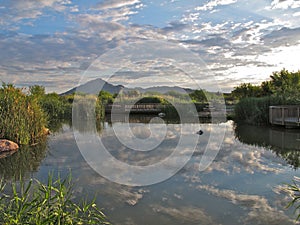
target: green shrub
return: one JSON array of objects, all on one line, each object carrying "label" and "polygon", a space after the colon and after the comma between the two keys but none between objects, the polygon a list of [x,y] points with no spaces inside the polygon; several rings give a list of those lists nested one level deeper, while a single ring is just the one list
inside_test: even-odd
[{"label": "green shrub", "polygon": [[17,88],[12,85],[3,84],[0,90],[0,138],[6,138],[16,142],[20,144],[32,144],[37,142],[45,134],[44,130],[47,123],[47,118],[45,114],[38,103],[37,99],[22,92],[22,89]]},{"label": "green shrub", "polygon": [[296,102],[292,101],[288,101],[282,98],[273,96],[268,96],[270,97],[266,97],[256,98],[255,97],[245,98],[241,99],[235,106],[234,112],[235,116],[235,120],[239,122],[239,121],[244,122],[248,124],[258,125],[267,124],[269,123],[269,106],[284,105],[293,104]]},{"label": "green shrub", "polygon": [[45,92],[45,88],[41,86],[37,85],[36,85],[29,87],[30,96],[32,96],[38,103],[46,114],[47,114],[48,118],[50,124],[59,120],[64,119],[69,119],[71,118],[72,108],[72,104],[74,96],[73,95],[69,95],[61,96],[56,93],[52,93],[46,94]]},{"label": "green shrub", "polygon": [[148,96],[144,97],[137,101],[137,104],[142,104],[151,103],[149,104],[158,103],[162,103],[162,99],[160,97],[152,96]]},{"label": "green shrub", "polygon": [[22,181],[18,184],[14,182],[11,185],[11,194],[4,193],[6,185],[2,182],[0,182],[0,223],[8,225],[21,225],[25,224],[36,225],[60,225],[83,224],[109,224],[106,217],[96,205],[94,200],[90,202],[84,199],[80,200],[78,204],[73,201],[73,187],[70,175],[65,179],[58,178],[57,180],[53,180],[53,176],[49,175],[47,184],[44,184],[37,180],[26,182]]}]

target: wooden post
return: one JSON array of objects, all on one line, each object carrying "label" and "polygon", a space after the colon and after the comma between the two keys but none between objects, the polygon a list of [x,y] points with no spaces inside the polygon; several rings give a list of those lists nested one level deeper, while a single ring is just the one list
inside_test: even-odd
[{"label": "wooden post", "polygon": [[272,117],[273,111],[273,107],[270,106],[269,109],[269,123],[271,123],[272,125],[273,121]]},{"label": "wooden post", "polygon": [[300,123],[300,108],[299,105],[297,109],[298,113],[298,127]]},{"label": "wooden post", "polygon": [[284,118],[285,120],[284,116],[285,118],[284,107],[282,107],[281,111],[282,109],[282,125],[284,125]]}]

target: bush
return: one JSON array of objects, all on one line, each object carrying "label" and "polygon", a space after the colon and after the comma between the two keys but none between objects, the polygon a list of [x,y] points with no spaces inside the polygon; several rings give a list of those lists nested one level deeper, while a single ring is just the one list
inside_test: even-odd
[{"label": "bush", "polygon": [[0,90],[0,138],[6,138],[16,142],[20,144],[32,144],[38,142],[39,139],[44,136],[45,132],[44,130],[47,123],[47,118],[45,114],[38,103],[37,99],[22,92],[22,89],[16,88],[12,85],[3,84]]},{"label": "bush", "polygon": [[11,184],[12,194],[9,195],[4,193],[6,185],[2,182],[0,182],[0,223],[8,225],[20,225],[24,224],[39,225],[45,224],[50,225],[57,225],[62,224],[66,225],[70,224],[109,224],[107,221],[106,216],[99,210],[94,201],[89,202],[83,200],[78,204],[72,201],[73,193],[71,178],[69,175],[66,179],[58,178],[55,182],[52,178],[53,176],[49,175],[47,184],[44,184],[37,180],[31,180],[26,183],[22,180],[19,185],[14,182]]},{"label": "bush", "polygon": [[158,98],[160,97],[152,96],[146,96],[148,97],[144,97],[137,101],[137,104],[145,104],[149,103],[151,104],[155,103],[159,104],[157,103],[162,103],[162,99]]},{"label": "bush", "polygon": [[52,93],[46,94],[45,92],[45,88],[41,86],[37,85],[36,85],[29,87],[30,96],[36,100],[48,117],[49,121],[49,123],[55,122],[62,119],[69,119],[71,118],[72,108],[72,104],[74,96],[73,95],[69,95],[61,96],[56,93]]},{"label": "bush", "polygon": [[235,114],[235,120],[239,122],[240,121],[244,122],[248,124],[257,125],[268,124],[269,122],[269,106],[274,105],[274,106],[279,105],[284,105],[293,104],[296,102],[292,101],[288,101],[283,99],[283,98],[271,96],[272,97],[267,97],[255,98],[253,97],[241,99],[236,105],[234,110]]}]

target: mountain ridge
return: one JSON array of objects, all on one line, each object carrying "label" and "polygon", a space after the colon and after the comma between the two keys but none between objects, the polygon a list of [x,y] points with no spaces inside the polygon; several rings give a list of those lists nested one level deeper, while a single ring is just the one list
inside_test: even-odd
[{"label": "mountain ridge", "polygon": [[72,94],[76,92],[80,92],[88,94],[98,94],[100,90],[99,87],[103,87],[101,89],[102,91],[106,91],[112,94],[116,94],[120,92],[122,90],[127,92],[128,91],[136,90],[140,92],[141,93],[149,92],[153,92],[166,93],[170,91],[175,91],[181,93],[190,93],[194,91],[193,89],[188,88],[184,88],[177,86],[157,86],[146,88],[139,87],[133,88],[129,88],[122,85],[114,85],[105,81],[100,78],[98,78],[87,82],[86,83],[73,88],[61,94],[62,96]]}]

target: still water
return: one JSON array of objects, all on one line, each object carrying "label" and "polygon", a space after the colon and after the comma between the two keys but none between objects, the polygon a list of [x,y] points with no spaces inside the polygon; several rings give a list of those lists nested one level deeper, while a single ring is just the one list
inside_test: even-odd
[{"label": "still water", "polygon": [[[187,124],[191,129],[190,135],[198,139],[195,150],[185,166],[169,179],[153,185],[135,187],[123,185],[112,182],[96,173],[84,159],[75,141],[72,125],[64,124],[48,138],[47,143],[31,148],[24,148],[10,157],[0,160],[1,176],[8,180],[21,174],[27,178],[34,177],[45,181],[49,172],[59,173],[62,177],[71,171],[75,186],[75,192],[77,196],[87,195],[91,197],[97,196],[97,204],[102,208],[113,224],[126,225],[150,225],[215,224],[233,225],[238,224],[260,224],[265,225],[274,224],[295,224],[293,210],[285,208],[291,198],[282,189],[285,183],[291,183],[294,176],[300,176],[298,168],[300,156],[300,130],[287,130],[275,128],[238,125],[230,121],[220,122],[214,125],[204,121],[199,124]],[[166,121],[166,127],[169,133],[157,148],[158,154],[154,151],[133,151],[122,145],[122,140],[114,135],[113,125],[120,130],[124,129],[122,138],[126,139],[127,122],[121,119],[113,124],[108,119],[104,124],[99,134],[111,155],[123,162],[134,165],[148,165],[167,157],[172,153],[172,149],[178,144],[178,123],[172,120]],[[226,127],[225,136],[220,149],[216,157],[206,170],[199,172],[199,163],[204,152],[212,130],[218,130],[221,126]],[[152,118],[140,116],[129,119],[130,129],[135,136],[141,139],[149,137],[147,125]],[[200,136],[195,133],[200,126],[204,133]]]}]

